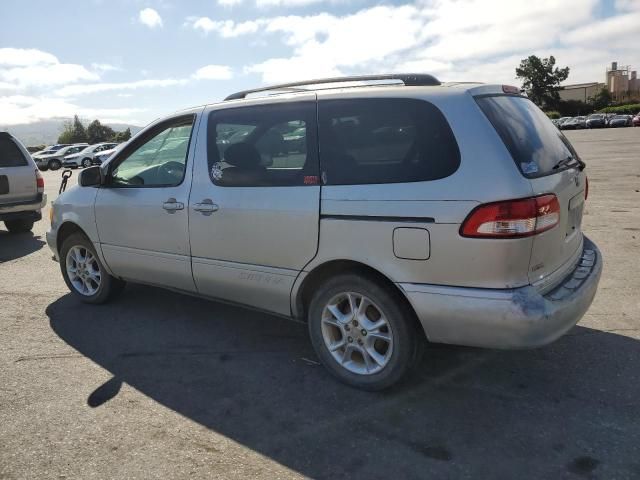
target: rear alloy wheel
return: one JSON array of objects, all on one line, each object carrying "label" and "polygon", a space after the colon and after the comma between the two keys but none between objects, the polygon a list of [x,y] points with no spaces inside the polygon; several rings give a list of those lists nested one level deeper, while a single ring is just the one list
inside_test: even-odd
[{"label": "rear alloy wheel", "polygon": [[34,220],[26,220],[12,220],[4,222],[7,229],[10,233],[24,233],[28,232],[32,230],[34,224]]},{"label": "rear alloy wheel", "polygon": [[309,308],[309,330],[313,345],[320,359],[330,372],[349,385],[366,390],[379,390],[390,386],[400,380],[409,369],[417,356],[418,345],[422,339],[413,322],[413,314],[397,292],[367,277],[358,275],[343,275],[329,280],[316,291]]},{"label": "rear alloy wheel", "polygon": [[63,241],[60,253],[60,267],[66,284],[73,293],[80,297],[83,302],[97,304],[104,303],[124,288],[124,282],[110,275],[101,263],[91,242],[82,234],[73,234]]},{"label": "rear alloy wheel", "polygon": [[49,160],[48,167],[51,170],[56,170],[60,169],[62,165],[60,161],[60,160],[55,159],[50,161]]},{"label": "rear alloy wheel", "polygon": [[90,167],[92,163],[90,158],[84,158],[81,163],[84,168],[86,168]]}]

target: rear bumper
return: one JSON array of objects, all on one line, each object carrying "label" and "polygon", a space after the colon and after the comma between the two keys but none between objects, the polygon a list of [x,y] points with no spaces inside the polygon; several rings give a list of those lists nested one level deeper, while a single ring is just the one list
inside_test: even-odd
[{"label": "rear bumper", "polygon": [[585,237],[581,259],[576,266],[557,287],[542,296],[533,286],[512,289],[496,290],[439,286],[416,284],[399,284],[414,308],[429,340],[433,342],[506,349],[531,348],[551,343],[572,328],[582,317],[593,301],[602,271],[602,257],[595,244]]},{"label": "rear bumper", "polygon": [[18,202],[10,204],[0,205],[0,221],[10,220],[31,219],[37,221],[41,219],[41,210],[46,204],[47,199],[46,194],[38,194],[37,199],[24,202]]}]

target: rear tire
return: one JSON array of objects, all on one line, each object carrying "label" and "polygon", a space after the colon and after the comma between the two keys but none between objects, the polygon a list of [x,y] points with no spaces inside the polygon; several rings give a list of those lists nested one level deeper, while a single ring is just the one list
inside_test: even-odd
[{"label": "rear tire", "polygon": [[62,166],[61,162],[58,160],[54,160],[56,159],[49,161],[48,166],[49,169],[53,171],[60,169]]},{"label": "rear tire", "polygon": [[25,233],[31,231],[35,222],[32,220],[19,219],[21,220],[12,220],[4,222],[7,229],[10,233]]},{"label": "rear tire", "polygon": [[416,327],[413,312],[394,289],[365,275],[345,274],[330,279],[317,288],[308,308],[308,326],[312,344],[320,360],[330,373],[343,382],[358,389],[373,391],[387,388],[400,381],[418,359],[424,339]]},{"label": "rear tire", "polygon": [[83,168],[87,168],[91,166],[91,159],[87,158],[84,158],[81,163],[81,164]]},{"label": "rear tire", "polygon": [[104,304],[120,293],[125,286],[125,282],[108,274],[100,260],[91,241],[84,235],[77,233],[71,235],[64,240],[60,250],[60,265],[63,278],[71,292],[85,303],[94,304]]}]

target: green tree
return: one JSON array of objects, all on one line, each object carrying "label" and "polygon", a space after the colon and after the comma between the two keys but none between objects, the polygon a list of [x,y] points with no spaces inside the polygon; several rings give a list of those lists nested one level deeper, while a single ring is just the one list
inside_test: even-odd
[{"label": "green tree", "polygon": [[87,142],[88,138],[87,133],[82,123],[77,115],[75,115],[73,121],[68,121],[64,123],[63,130],[58,139],[58,143],[80,143]]},{"label": "green tree", "polygon": [[102,125],[99,120],[96,119],[88,125],[87,130],[88,143],[92,144],[114,140],[116,133],[112,128],[106,125]]},{"label": "green tree", "polygon": [[119,142],[123,142],[127,141],[132,137],[130,128],[127,128],[127,129],[121,132],[116,133],[115,140],[115,141]]},{"label": "green tree", "polygon": [[606,107],[610,105],[612,101],[612,97],[610,91],[605,87],[604,87],[592,97],[588,98],[588,102],[592,105],[595,110],[599,110]]},{"label": "green tree", "polygon": [[552,56],[542,59],[534,55],[532,55],[527,58],[522,60],[519,67],[516,68],[516,77],[523,80],[523,87],[530,99],[540,107],[549,108],[556,108],[560,99],[558,92],[560,89],[560,83],[568,78],[570,69],[569,67],[561,68],[555,67],[556,59]]}]

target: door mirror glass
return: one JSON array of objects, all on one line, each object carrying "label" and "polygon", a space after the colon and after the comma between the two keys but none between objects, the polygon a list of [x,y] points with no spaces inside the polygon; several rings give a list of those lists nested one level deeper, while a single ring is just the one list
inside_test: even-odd
[{"label": "door mirror glass", "polygon": [[80,172],[79,177],[79,185],[83,187],[95,186],[99,186],[102,182],[102,174],[100,166],[93,166],[85,169]]}]

